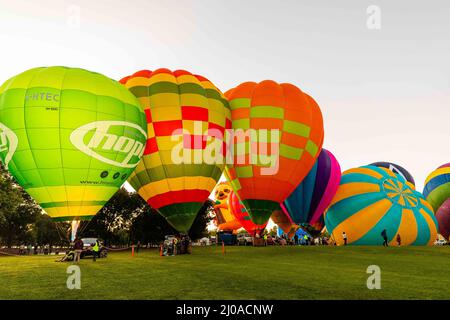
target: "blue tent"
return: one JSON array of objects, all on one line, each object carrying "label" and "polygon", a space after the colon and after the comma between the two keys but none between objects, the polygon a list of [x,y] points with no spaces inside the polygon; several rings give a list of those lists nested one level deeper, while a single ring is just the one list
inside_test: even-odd
[{"label": "blue tent", "polygon": [[[301,228],[298,228],[297,232],[296,230],[296,235],[300,238],[298,239],[303,239],[304,235],[308,235],[306,236],[311,237],[311,235]],[[277,232],[279,237],[281,237],[284,233],[282,229],[278,227],[278,232]]]}]

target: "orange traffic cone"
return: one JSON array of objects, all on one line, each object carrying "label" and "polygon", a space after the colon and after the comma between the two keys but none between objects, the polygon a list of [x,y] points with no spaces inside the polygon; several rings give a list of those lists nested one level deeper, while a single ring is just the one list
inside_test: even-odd
[{"label": "orange traffic cone", "polygon": [[163,245],[160,245],[160,249],[159,254],[161,256],[163,256]]}]

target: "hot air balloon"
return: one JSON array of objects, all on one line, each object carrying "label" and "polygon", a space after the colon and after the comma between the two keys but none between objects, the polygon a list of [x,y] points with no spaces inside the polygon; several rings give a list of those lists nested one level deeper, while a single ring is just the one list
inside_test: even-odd
[{"label": "hot air balloon", "polygon": [[287,214],[282,210],[275,210],[272,214],[271,218],[274,223],[279,227],[279,229],[283,231],[283,233],[287,234],[289,238],[292,238],[295,234],[296,230],[298,229],[298,225],[294,223],[291,219],[288,214]]},{"label": "hot air balloon", "polygon": [[394,173],[389,169],[373,166],[365,166],[351,169],[343,173],[338,191],[325,215],[326,228],[338,245],[343,243],[342,232],[347,234],[349,244],[358,245],[380,245],[384,242],[381,234],[385,229],[390,244],[395,244],[397,235],[400,234],[402,245],[432,245],[436,238],[437,232],[437,223],[431,206],[420,193],[413,189],[402,176]]},{"label": "hot air balloon", "polygon": [[126,180],[138,163],[144,151],[147,136],[145,114],[137,99],[125,88],[117,82],[100,74],[81,69],[62,67],[43,67],[26,71],[6,81],[0,89],[0,158],[17,181],[40,205],[54,221],[73,221],[73,236],[80,220],[89,220],[96,214]]},{"label": "hot air balloon", "polygon": [[246,207],[253,221],[257,224],[263,224],[267,222],[273,211],[280,209],[280,205],[303,179],[312,168],[321,150],[324,135],[322,115],[319,107],[313,99],[292,84],[279,84],[270,80],[266,80],[259,83],[251,82],[246,82],[227,92],[225,96],[229,99],[232,112],[232,122],[234,133],[232,140],[232,164],[227,163],[226,175],[233,188]]},{"label": "hot air balloon", "polygon": [[430,174],[425,181],[425,187],[423,193],[426,198],[436,212],[436,216],[439,226],[439,233],[447,240],[449,240],[450,232],[450,163],[441,166]]},{"label": "hot air balloon", "polygon": [[215,203],[214,207],[216,215],[215,221],[219,231],[235,231],[243,227],[242,226],[234,215],[230,212],[229,203],[229,196],[232,191],[231,187],[228,182],[221,182],[216,186],[214,194],[215,199]]},{"label": "hot air balloon", "polygon": [[182,70],[172,71],[163,68],[153,71],[143,70],[120,80],[140,101],[145,110],[148,126],[148,139],[143,158],[128,181],[151,206],[159,211],[176,230],[183,233],[188,232],[199,210],[214,188],[222,173],[224,166],[224,157],[226,150],[223,146],[225,130],[231,128],[231,116],[228,102],[221,92],[206,78]]},{"label": "hot air balloon", "polygon": [[255,236],[257,234],[261,235],[265,228],[267,224],[267,222],[263,224],[259,225],[255,224],[251,219],[246,209],[234,191],[231,191],[229,198],[229,206],[232,213],[238,220],[242,226],[251,236]]},{"label": "hot air balloon", "polygon": [[389,162],[375,162],[370,164],[370,165],[387,168],[388,169],[394,172],[394,173],[402,175],[404,179],[410,183],[415,189],[415,183],[414,179],[410,173],[403,167],[397,164],[396,164]]},{"label": "hot air balloon", "polygon": [[285,201],[282,205],[288,214],[295,223],[299,225],[306,224],[313,226],[318,230],[322,229],[324,224],[323,219],[323,213],[331,202],[339,186],[341,175],[341,170],[338,162],[332,153],[327,150],[322,149],[318,158],[312,169],[305,178]]}]

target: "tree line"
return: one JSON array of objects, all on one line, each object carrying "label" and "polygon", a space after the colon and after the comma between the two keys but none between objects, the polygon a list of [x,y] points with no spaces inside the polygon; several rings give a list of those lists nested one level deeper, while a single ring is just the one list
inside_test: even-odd
[{"label": "tree line", "polygon": [[[167,234],[178,234],[159,213],[148,205],[136,192],[130,192],[122,187],[97,214],[91,221],[82,221],[79,228],[79,237],[99,237],[108,245],[129,245],[139,241],[144,244],[161,242]],[[54,222],[26,192],[22,189],[0,163],[0,245],[9,247],[28,244],[43,246],[48,245],[52,246],[67,245],[70,233],[70,222]],[[199,212],[189,233],[190,238],[194,240],[207,236],[207,226],[211,218],[214,204],[211,200],[207,200]]]}]

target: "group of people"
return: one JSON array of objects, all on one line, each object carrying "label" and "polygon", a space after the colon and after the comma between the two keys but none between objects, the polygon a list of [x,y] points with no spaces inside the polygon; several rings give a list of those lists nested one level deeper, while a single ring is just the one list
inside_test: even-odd
[{"label": "group of people", "polygon": [[[53,250],[52,246],[48,244],[43,246],[33,245],[29,244],[27,245],[20,245],[19,248],[19,255],[35,255],[42,254],[47,255],[52,254]],[[59,252],[55,252],[56,254]]]},{"label": "group of people", "polygon": [[[386,229],[383,229],[381,233],[381,236],[383,241],[383,245],[384,247],[388,247],[389,245],[387,231]],[[348,237],[345,231],[343,231],[342,234],[344,245],[347,245],[348,241]],[[401,246],[401,238],[400,234],[397,234],[396,238],[397,246]]]},{"label": "group of people", "polygon": [[190,254],[191,252],[191,242],[189,236],[184,236],[166,237],[166,239],[161,245],[161,255],[166,256],[173,256],[179,254]]},{"label": "group of people", "polygon": [[325,237],[317,237],[313,238],[306,234],[300,236],[296,234],[291,238],[284,234],[280,236],[276,236],[274,237],[264,233],[263,237],[265,246],[270,245],[283,245],[281,246],[288,245],[327,245],[329,240]]},{"label": "group of people", "polygon": [[[72,261],[78,264],[82,256],[83,250],[85,250],[85,247],[82,239],[78,237],[76,237],[73,243],[71,250],[68,251],[64,257],[57,261],[63,262],[68,261]],[[100,253],[101,245],[97,238],[94,243],[92,243],[90,247],[90,251],[92,252],[92,258],[94,262],[100,257]]]}]

